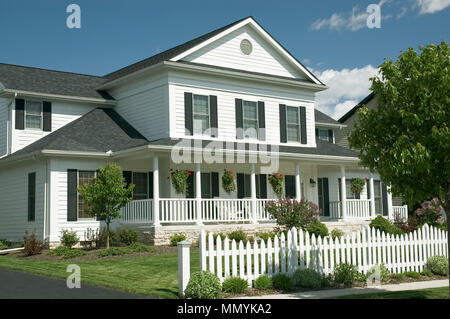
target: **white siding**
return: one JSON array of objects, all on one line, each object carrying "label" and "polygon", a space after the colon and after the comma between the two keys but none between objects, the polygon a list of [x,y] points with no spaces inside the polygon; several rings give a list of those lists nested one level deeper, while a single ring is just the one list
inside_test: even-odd
[{"label": "white siding", "polygon": [[[52,132],[53,132],[71,122],[75,120],[95,108],[95,106],[91,104],[75,103],[60,101],[52,101]],[[45,132],[41,130],[35,130],[31,129],[19,130],[15,129],[15,109],[14,107],[12,122],[13,127],[12,138],[12,148],[11,152],[15,152],[27,146],[41,138],[51,133],[51,132]]]},{"label": "white siding", "polygon": [[279,104],[284,104],[292,106],[306,106],[307,133],[307,144],[303,145],[299,143],[284,143],[284,145],[315,147],[314,106],[314,95],[310,92],[306,91],[289,89],[284,87],[271,86],[251,83],[250,81],[227,80],[222,78],[217,78],[205,76],[200,78],[190,74],[171,74],[169,87],[170,97],[171,131],[171,137],[181,138],[185,136],[184,92],[191,92],[195,94],[210,95],[216,95],[218,103],[218,123],[219,127],[218,140],[229,141],[236,141],[235,106],[235,99],[238,98],[245,100],[265,102],[266,142],[270,144],[280,144]]},{"label": "white siding", "polygon": [[76,231],[81,240],[84,238],[84,233],[88,228],[97,229],[101,223],[92,219],[80,220],[73,222],[67,222],[67,169],[90,170],[95,170],[106,165],[106,161],[84,160],[77,160],[55,159],[51,161],[51,202],[50,206],[51,211],[50,216],[50,241],[53,242],[59,241],[60,233],[62,229],[67,229]]},{"label": "white siding", "polygon": [[8,106],[9,100],[4,98],[0,98],[0,157],[4,156],[7,152],[7,139],[8,133],[7,135],[8,126],[7,128],[8,118]]},{"label": "white siding", "polygon": [[[240,28],[187,56],[183,60],[191,62],[230,68],[294,78],[306,78],[301,74],[299,70],[284,58],[264,39],[250,26],[245,26]],[[249,40],[252,44],[253,51],[250,55],[243,54],[240,49],[240,42],[245,39]]]},{"label": "white siding", "polygon": [[[30,161],[23,164],[4,167],[0,168],[0,238],[16,242],[22,241],[26,230],[30,234],[36,231],[36,235],[38,239],[43,240],[45,180],[46,180],[46,167],[44,161]],[[28,221],[28,173],[36,172],[36,200],[35,221]]]},{"label": "white siding", "polygon": [[116,111],[122,116],[136,129],[149,140],[154,140],[169,137],[168,83],[166,75],[159,75],[159,76],[141,79],[132,82],[115,89],[111,90],[111,94],[117,101]]}]

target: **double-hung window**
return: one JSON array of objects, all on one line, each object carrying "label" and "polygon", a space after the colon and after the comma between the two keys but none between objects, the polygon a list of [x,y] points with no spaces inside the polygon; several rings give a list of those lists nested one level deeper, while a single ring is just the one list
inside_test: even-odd
[{"label": "double-hung window", "polygon": [[297,107],[287,106],[286,111],[286,119],[287,137],[287,141],[290,142],[300,142],[300,129],[299,108]]},{"label": "double-hung window", "polygon": [[319,139],[327,141],[329,141],[329,133],[327,129],[318,129],[318,135]]},{"label": "double-hung window", "polygon": [[25,128],[30,129],[42,129],[42,102],[30,101],[26,101],[25,104]]},{"label": "double-hung window", "polygon": [[382,214],[383,212],[382,202],[382,198],[381,181],[379,180],[374,180],[374,192],[375,210],[376,214]]},{"label": "double-hung window", "polygon": [[[78,171],[78,187],[82,186],[89,183],[95,176],[96,172],[94,171]],[[93,218],[91,217],[85,213],[85,211],[88,207],[85,202],[81,194],[78,193],[78,219],[82,219]]]},{"label": "double-hung window", "polygon": [[132,181],[135,186],[134,190],[133,191],[133,200],[138,200],[147,199],[148,197],[148,173],[134,172],[132,174]]},{"label": "double-hung window", "polygon": [[193,130],[195,135],[209,135],[208,131],[210,127],[209,101],[209,97],[201,95],[193,95]]},{"label": "double-hung window", "polygon": [[257,103],[255,102],[247,101],[243,101],[243,123],[244,137],[248,139],[257,139],[258,137],[258,114]]}]

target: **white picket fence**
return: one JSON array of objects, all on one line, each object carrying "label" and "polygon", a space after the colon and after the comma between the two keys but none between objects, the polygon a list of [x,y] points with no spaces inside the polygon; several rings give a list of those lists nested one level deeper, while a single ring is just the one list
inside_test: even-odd
[{"label": "white picket fence", "polygon": [[442,255],[447,256],[448,249],[447,232],[425,225],[422,229],[400,236],[395,236],[367,227],[359,231],[338,239],[333,240],[329,237],[318,237],[294,228],[285,235],[277,236],[272,240],[244,244],[241,240],[238,244],[235,240],[230,241],[227,237],[223,239],[218,235],[215,246],[212,232],[207,235],[202,229],[199,240],[201,270],[208,270],[218,276],[221,281],[232,276],[248,280],[249,284],[261,275],[266,274],[270,276],[280,273],[292,274],[297,269],[311,268],[325,274],[331,273],[336,265],[343,263],[349,263],[357,266],[359,272],[367,273],[375,265],[383,263],[392,273],[401,273],[407,271],[422,271],[428,258],[435,255]]}]

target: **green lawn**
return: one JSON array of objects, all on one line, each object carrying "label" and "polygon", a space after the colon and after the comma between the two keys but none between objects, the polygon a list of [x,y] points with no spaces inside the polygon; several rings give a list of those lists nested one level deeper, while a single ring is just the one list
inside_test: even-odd
[{"label": "green lawn", "polygon": [[[76,262],[81,268],[81,282],[126,291],[133,293],[142,294],[163,298],[178,298],[178,261],[176,253],[141,257]],[[67,278],[68,274],[66,271],[67,265],[75,263],[70,261],[34,261],[23,258],[16,258],[5,256],[0,256],[0,267],[28,272],[55,277],[63,278]],[[199,271],[199,255],[198,250],[191,250],[191,271]]]},{"label": "green lawn", "polygon": [[351,295],[339,297],[331,298],[334,299],[449,299],[449,287],[442,287],[440,288],[433,288],[420,290],[416,290],[395,292],[375,293],[371,294],[357,295]]}]

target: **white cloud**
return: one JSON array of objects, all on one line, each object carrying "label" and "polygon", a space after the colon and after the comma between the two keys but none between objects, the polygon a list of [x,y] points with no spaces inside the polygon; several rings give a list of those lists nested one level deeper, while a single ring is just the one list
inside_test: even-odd
[{"label": "white cloud", "polygon": [[[356,5],[350,13],[334,13],[328,18],[319,19],[315,20],[311,26],[311,30],[319,30],[327,27],[331,30],[347,30],[356,31],[366,27],[367,23],[367,18],[369,15],[365,9],[361,11]],[[381,0],[378,4],[380,7],[386,3],[393,0]],[[381,18],[387,20],[393,16],[391,15],[386,15]]]},{"label": "white cloud", "polygon": [[446,8],[450,6],[450,0],[417,0],[416,4],[420,9],[420,14],[431,14],[445,9]]},{"label": "white cloud", "polygon": [[316,107],[327,114],[336,119],[337,119],[343,115],[371,92],[369,89],[371,84],[369,78],[377,75],[378,70],[370,64],[361,68],[347,69],[338,70],[330,69],[320,72],[313,72],[330,88],[317,94],[316,99]]}]

